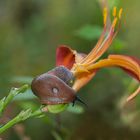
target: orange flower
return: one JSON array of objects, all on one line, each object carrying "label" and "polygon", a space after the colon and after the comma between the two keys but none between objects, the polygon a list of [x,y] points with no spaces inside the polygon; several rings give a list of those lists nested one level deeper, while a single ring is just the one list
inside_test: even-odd
[{"label": "orange flower", "polygon": [[[57,48],[56,57],[56,65],[63,65],[68,68],[69,68],[76,78],[76,79],[72,88],[76,91],[77,91],[91,80],[101,68],[114,66],[112,67],[118,67],[122,69],[130,75],[134,77],[139,82],[139,86],[137,90],[128,97],[127,100],[128,101],[132,99],[139,93],[140,93],[140,60],[137,58],[132,57],[123,55],[110,55],[105,59],[104,59],[97,61],[105,52],[110,46],[113,40],[117,33],[120,26],[121,17],[122,13],[122,9],[119,10],[118,15],[117,14],[116,6],[113,11],[113,16],[114,18],[111,26],[109,27],[109,31],[106,30],[107,26],[106,24],[107,16],[107,9],[105,8],[103,13],[104,19],[104,28],[102,33],[96,45],[91,51],[88,55],[81,53],[77,53],[76,50],[72,50],[69,46],[62,45]],[[117,25],[117,30],[116,28]]]}]

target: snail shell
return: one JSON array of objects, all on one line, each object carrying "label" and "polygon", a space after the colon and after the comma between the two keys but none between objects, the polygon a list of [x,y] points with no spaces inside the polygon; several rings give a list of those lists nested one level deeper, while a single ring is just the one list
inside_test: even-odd
[{"label": "snail shell", "polygon": [[52,70],[37,77],[32,81],[31,88],[33,92],[40,100],[42,104],[46,104],[51,105],[56,104],[60,104],[74,102],[76,99],[77,98],[75,92],[70,86],[73,79],[73,74],[66,68],[62,66],[58,67],[57,67]]}]

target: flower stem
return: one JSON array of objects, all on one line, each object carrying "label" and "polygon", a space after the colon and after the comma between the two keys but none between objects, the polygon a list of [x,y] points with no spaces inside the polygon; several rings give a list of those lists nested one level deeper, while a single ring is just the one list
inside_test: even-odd
[{"label": "flower stem", "polygon": [[25,85],[21,86],[23,87],[17,88],[12,88],[9,93],[7,97],[4,97],[4,98],[0,100],[0,116],[2,116],[3,111],[4,111],[8,104],[12,101],[15,96],[21,93],[23,93],[27,90],[29,86],[27,84]]},{"label": "flower stem", "polygon": [[33,112],[31,109],[28,109],[24,111],[24,110],[20,112],[17,116],[4,125],[0,127],[0,135],[2,133],[16,124],[25,120],[32,117],[38,117],[42,115],[43,115],[43,110],[42,112],[41,106],[40,108]]}]

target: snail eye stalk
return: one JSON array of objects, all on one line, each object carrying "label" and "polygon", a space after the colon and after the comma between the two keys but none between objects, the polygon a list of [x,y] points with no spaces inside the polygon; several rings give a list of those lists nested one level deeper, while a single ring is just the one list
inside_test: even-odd
[{"label": "snail eye stalk", "polygon": [[76,96],[75,100],[71,103],[73,103],[72,106],[74,106],[76,101],[78,101],[83,104],[87,107],[87,104],[78,96]]}]

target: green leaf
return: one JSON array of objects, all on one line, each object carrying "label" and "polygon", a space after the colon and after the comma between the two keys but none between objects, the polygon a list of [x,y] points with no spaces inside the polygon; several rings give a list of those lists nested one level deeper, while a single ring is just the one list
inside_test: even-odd
[{"label": "green leaf", "polygon": [[71,112],[72,113],[80,114],[84,112],[84,108],[81,106],[77,105],[71,106],[73,105],[69,105],[67,109],[67,111]]},{"label": "green leaf", "polygon": [[5,102],[6,97],[5,97],[1,99],[0,102],[0,107],[4,105],[4,100]]},{"label": "green leaf", "polygon": [[32,110],[34,110],[38,107],[37,104],[33,103],[35,102],[27,101],[22,101],[24,102],[19,102],[19,106],[21,106],[21,108],[25,110],[25,109],[32,108]]},{"label": "green leaf", "polygon": [[79,37],[80,37],[89,41],[91,41],[95,39],[98,39],[100,36],[102,32],[102,27],[98,26],[86,25],[82,27],[78,30],[77,31],[76,30],[74,34]]},{"label": "green leaf", "polygon": [[122,51],[125,46],[125,42],[123,40],[116,38],[113,42],[112,47],[109,49],[112,51],[118,52]]},{"label": "green leaf", "polygon": [[54,113],[59,113],[67,109],[68,105],[69,104],[58,104],[56,105],[48,105],[47,107],[49,112]]},{"label": "green leaf", "polygon": [[19,88],[11,88],[11,89],[7,97],[5,97],[1,100],[0,101],[0,106],[1,104],[0,109],[0,116],[4,110],[7,106],[14,98],[16,96],[20,94],[26,92],[24,91],[28,91],[26,90],[30,87],[26,84],[24,85]]},{"label": "green leaf", "polygon": [[23,120],[22,121],[27,119],[28,118],[32,115],[32,110],[30,109],[25,110],[21,111],[17,117],[19,120],[19,121]]}]

